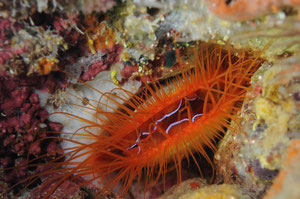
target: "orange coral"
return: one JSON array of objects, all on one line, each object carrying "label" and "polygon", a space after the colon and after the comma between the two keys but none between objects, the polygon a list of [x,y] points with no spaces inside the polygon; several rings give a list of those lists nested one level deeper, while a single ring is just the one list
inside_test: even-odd
[{"label": "orange coral", "polygon": [[289,6],[300,6],[300,1],[298,0],[205,0],[208,2],[210,10],[215,14],[220,17],[229,20],[237,20],[241,21],[254,19],[272,12],[276,12],[280,9]]},{"label": "orange coral", "polygon": [[[281,198],[283,194],[287,195],[290,193],[287,193],[286,186],[291,186],[288,184],[293,184],[292,182],[288,181],[289,176],[296,176],[300,174],[296,174],[294,173],[299,173],[299,166],[295,167],[295,165],[299,165],[300,155],[300,140],[294,140],[289,146],[288,151],[288,155],[287,159],[285,163],[285,167],[279,174],[275,180],[273,185],[264,198],[265,199],[272,199]],[[299,192],[295,191],[293,197],[296,193],[296,195],[300,196],[300,192],[298,191]],[[299,183],[297,184],[296,182],[296,186],[300,184]],[[294,180],[298,180],[300,179],[296,179]]]},{"label": "orange coral", "polygon": [[57,65],[58,61],[59,62],[56,58],[51,58],[43,57],[39,59],[37,63],[30,67],[28,74],[28,75],[35,71],[42,75],[46,75],[50,73],[52,71],[57,71],[59,69]]},{"label": "orange coral", "polygon": [[98,50],[111,47],[115,44],[115,33],[112,29],[108,27],[107,23],[104,21],[100,23],[97,20],[96,16],[92,15],[92,16],[86,18],[86,23],[90,25],[87,29],[86,32],[87,40],[87,44],[90,50],[93,54]]}]

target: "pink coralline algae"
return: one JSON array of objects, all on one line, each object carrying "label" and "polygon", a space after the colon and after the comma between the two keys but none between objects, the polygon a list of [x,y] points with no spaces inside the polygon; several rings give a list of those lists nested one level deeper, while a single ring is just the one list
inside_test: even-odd
[{"label": "pink coralline algae", "polygon": [[[38,95],[32,91],[39,86],[36,85],[40,84],[44,86],[39,89],[50,90],[46,88],[52,80],[41,76],[37,78],[23,77],[15,77],[13,78],[2,73],[0,77],[0,177],[0,182],[1,181],[11,186],[36,172],[36,168],[31,166],[29,170],[28,165],[32,164],[31,159],[35,158],[47,153],[47,157],[39,159],[34,163],[44,162],[53,159],[59,155],[60,148],[59,141],[56,139],[37,140],[47,136],[48,131],[60,131],[63,126],[58,123],[51,122],[47,120],[48,113],[45,109],[41,107]],[[0,196],[4,190],[0,186]]]},{"label": "pink coralline algae", "polygon": [[[99,188],[98,188],[94,185],[80,185],[85,181],[81,178],[77,178],[76,180],[68,179],[64,180],[55,190],[48,198],[49,199],[58,199],[83,198],[90,198],[113,199],[123,199],[116,194],[112,192],[106,191],[102,192],[100,196],[99,192]],[[44,194],[51,191],[52,188],[57,185],[53,180],[58,174],[56,173],[57,174],[53,174],[46,177],[42,177],[42,182],[43,182],[41,186],[34,188],[26,198],[29,199],[40,199],[44,198]]]},{"label": "pink coralline algae", "polygon": [[[47,74],[52,71],[56,71],[58,68],[58,52],[67,50],[68,47],[64,40],[62,36],[60,36],[56,30],[50,30],[45,24],[45,27],[41,26],[30,26],[25,23],[17,22],[13,19],[5,19],[1,17],[0,18],[0,72],[6,71],[10,73],[11,76],[16,76],[25,72],[29,75],[35,72],[42,74]],[[36,20],[34,16],[32,20]]]},{"label": "pink coralline algae", "polygon": [[101,60],[98,60],[91,64],[88,68],[88,70],[81,75],[80,79],[84,81],[89,81],[95,78],[96,75],[100,72],[107,69],[114,63],[118,62],[119,60],[120,54],[122,50],[122,47],[119,45],[115,45],[111,47],[110,48],[101,50],[102,53],[104,53]]},{"label": "pink coralline algae", "polygon": [[84,35],[79,32],[79,29],[78,29],[76,24],[79,24],[80,22],[76,15],[72,14],[71,16],[71,14],[68,16],[54,16],[53,19],[53,25],[58,34],[61,35],[68,44],[69,48],[75,46],[79,43],[84,43],[86,42],[82,40],[85,39]]},{"label": "pink coralline algae", "polygon": [[[39,13],[31,18],[36,25],[34,26],[26,26],[26,22],[21,24],[10,18],[6,19],[0,17],[0,48],[4,50],[0,50],[0,197],[8,197],[8,194],[16,193],[24,188],[26,181],[21,181],[32,175],[33,176],[41,172],[41,168],[34,166],[29,166],[33,164],[38,165],[51,161],[64,153],[59,143],[59,139],[46,138],[50,136],[59,138],[59,134],[52,133],[61,131],[63,127],[61,124],[52,122],[47,119],[49,114],[40,104],[39,96],[33,91],[37,89],[42,92],[53,93],[58,89],[66,86],[67,77],[61,72],[51,72],[51,67],[47,73],[41,73],[39,67],[46,67],[48,62],[41,62],[41,60],[54,60],[56,67],[63,70],[66,65],[71,65],[77,62],[79,57],[85,56],[88,51],[86,44],[86,37],[76,25],[82,24],[81,29],[85,26],[76,15],[49,15],[48,24],[38,24]],[[82,72],[81,78],[85,81],[91,80],[100,72],[108,69],[113,64],[119,61],[120,54],[123,48],[119,45],[114,45],[101,50],[101,57],[91,62],[86,72]],[[55,194],[60,198],[67,194],[64,192],[72,187],[78,187],[74,193],[76,195],[80,190],[75,182],[66,180],[57,190]],[[40,184],[47,184],[51,186],[51,182],[47,182],[47,176],[42,176],[29,187],[33,188]],[[30,198],[38,198],[43,193],[45,186],[40,186],[32,191],[33,196],[37,193],[36,197]],[[12,190],[8,188],[17,184]]]},{"label": "pink coralline algae", "polygon": [[128,79],[133,75],[131,74],[138,71],[138,67],[135,66],[125,65],[122,71],[121,72],[122,77],[126,79]]},{"label": "pink coralline algae", "polygon": [[[5,69],[10,62],[24,52],[26,49],[25,47],[15,48],[11,48],[11,39],[16,31],[20,30],[21,26],[22,25],[13,22],[8,19],[3,19],[5,18],[0,17],[0,66],[0,72]],[[25,68],[21,62],[17,62],[13,64],[18,67],[14,67],[10,68],[15,70],[17,69],[21,70]]]},{"label": "pink coralline algae", "polygon": [[[73,196],[73,197],[78,196],[81,194],[81,191],[79,186],[80,182],[76,182],[78,183],[69,180],[65,180],[55,191],[54,194],[53,192],[49,198],[50,199],[58,198],[61,199],[68,199]],[[43,177],[42,180],[43,184],[39,187],[37,187],[31,191],[31,192],[28,198],[33,199],[42,199],[45,193],[50,192],[54,185],[55,186],[57,185],[51,180],[53,177],[54,176]]]}]

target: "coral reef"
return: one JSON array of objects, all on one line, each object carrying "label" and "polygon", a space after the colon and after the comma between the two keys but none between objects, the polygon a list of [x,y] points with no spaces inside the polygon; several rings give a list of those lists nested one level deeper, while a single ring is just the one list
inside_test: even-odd
[{"label": "coral reef", "polygon": [[[152,22],[151,27],[154,28],[155,35],[159,40],[164,34],[168,34],[169,30],[174,30],[178,32],[180,36],[179,41],[186,41],[199,40],[223,43],[228,40],[237,48],[243,48],[262,49],[269,40],[273,39],[270,47],[263,52],[270,60],[285,53],[299,53],[299,31],[298,8],[299,2],[295,1],[266,1],[264,5],[256,4],[251,1],[244,0],[228,1],[230,5],[225,5],[227,1],[216,1],[223,2],[218,4],[213,1],[208,1],[201,0],[195,1],[191,0],[183,1],[178,1],[168,0],[163,3],[159,1],[134,1],[136,9],[129,12],[141,16]],[[246,20],[234,9],[233,5],[240,5],[249,8],[249,13],[256,13],[250,19]],[[213,8],[235,20],[229,21],[218,17],[208,9]],[[262,9],[271,9],[271,4],[277,8],[267,16],[263,16],[269,12],[262,11]],[[149,9],[150,6],[156,12],[150,12]],[[226,13],[226,9],[231,10],[235,12]],[[247,9],[243,9],[243,14],[247,14]],[[149,32],[147,42],[152,34]],[[144,40],[145,36],[140,39]],[[252,6],[247,6],[249,4]]]},{"label": "coral reef", "polygon": [[299,90],[299,83],[298,81],[300,68],[297,59],[291,58],[282,60],[271,67],[267,65],[261,67],[257,73],[253,78],[253,85],[256,89],[249,93],[249,97],[244,106],[243,115],[244,120],[239,125],[243,133],[235,132],[228,133],[224,138],[215,157],[217,161],[217,171],[226,183],[236,183],[241,184],[250,191],[258,195],[262,195],[267,187],[271,185],[274,178],[278,175],[278,171],[284,168],[288,145],[295,140],[300,139],[297,135],[299,128],[299,117],[300,111],[297,97]]},{"label": "coral reef", "polygon": [[[232,0],[131,0],[127,1],[107,0],[75,0],[71,2],[63,0],[14,0],[5,0],[0,2],[0,198],[14,197],[17,192],[26,187],[24,198],[41,198],[43,192],[52,188],[54,183],[48,180],[52,176],[43,176],[27,188],[25,181],[12,189],[11,186],[36,173],[46,169],[38,166],[31,167],[27,165],[51,161],[61,154],[63,149],[73,146],[66,142],[60,143],[58,134],[52,133],[61,131],[73,133],[82,126],[82,122],[72,123],[73,119],[51,114],[59,111],[82,115],[88,119],[92,117],[71,105],[77,103],[89,108],[85,100],[95,99],[95,104],[102,95],[94,89],[104,93],[117,92],[119,86],[134,93],[145,83],[158,79],[162,82],[178,73],[178,58],[175,52],[175,42],[183,58],[193,55],[186,47],[202,41],[224,45],[233,46],[237,55],[243,50],[252,55],[263,49],[262,56],[265,62],[252,78],[252,89],[248,93],[241,112],[241,119],[238,124],[233,123],[234,128],[226,134],[220,143],[214,157],[216,174],[213,180],[214,185],[210,185],[202,179],[190,179],[170,189],[161,198],[233,198],[264,198],[269,199],[286,198],[293,199],[299,198],[299,180],[300,74],[300,2],[296,0],[268,0],[264,1]],[[99,185],[80,186],[81,182],[68,179],[57,188],[52,197],[95,198],[99,190]],[[174,184],[172,176],[164,182],[160,181],[147,194],[135,184],[131,187],[131,195],[136,194],[137,198],[156,198]],[[191,167],[190,172],[184,172],[183,180],[198,176]],[[121,198],[114,193],[108,192],[102,197],[111,198]],[[65,196],[69,189],[75,189],[71,196]],[[49,134],[54,135],[54,139],[45,139]],[[88,88],[81,82],[85,82],[95,89]],[[82,100],[74,97],[82,95]]]},{"label": "coral reef", "polygon": [[[1,136],[0,151],[1,179],[0,197],[10,197],[22,190],[27,181],[23,179],[40,172],[46,168],[28,165],[43,163],[52,160],[61,155],[62,151],[58,134],[50,133],[62,131],[63,125],[59,123],[48,120],[49,115],[45,107],[46,102],[56,107],[64,100],[62,95],[56,99],[55,94],[63,90],[69,84],[65,74],[58,72],[78,61],[75,57],[79,55],[83,57],[90,48],[80,42],[86,43],[87,39],[78,27],[78,23],[82,21],[82,27],[86,26],[83,20],[79,19],[79,15],[48,14],[54,12],[48,9],[46,14],[41,12],[40,7],[37,11],[26,9],[33,1],[26,5],[17,4],[9,10],[10,1],[6,1],[0,4],[2,15],[0,19],[0,75],[0,122]],[[103,49],[100,59],[93,62],[90,58],[86,74],[78,63],[78,73],[85,81],[94,77],[99,72],[108,68],[114,62],[118,60],[119,51],[120,47],[116,45],[107,50]],[[57,196],[64,195],[67,188],[75,187],[74,182],[67,181],[58,189]],[[46,175],[28,187],[34,187],[40,184],[48,184]],[[30,197],[39,198],[43,191],[41,187],[33,190]],[[78,198],[84,197],[83,190],[77,189]],[[42,99],[43,106],[41,104],[40,97],[51,94],[48,100]],[[43,139],[51,135],[54,139]],[[30,16],[30,21],[27,21],[28,15]],[[24,19],[21,22],[15,19]],[[6,12],[13,15],[2,14]],[[21,18],[20,11],[24,14]],[[95,188],[94,194],[97,192]]]}]

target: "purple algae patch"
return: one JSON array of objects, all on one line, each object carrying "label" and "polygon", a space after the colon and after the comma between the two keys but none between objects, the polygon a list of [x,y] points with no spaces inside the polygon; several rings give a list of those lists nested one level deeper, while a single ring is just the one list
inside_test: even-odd
[{"label": "purple algae patch", "polygon": [[[49,76],[29,77],[13,77],[3,74],[0,78],[0,179],[1,183],[5,183],[9,187],[19,182],[28,177],[37,173],[37,166],[28,166],[34,164],[44,163],[62,154],[62,151],[58,139],[40,139],[47,136],[49,131],[60,131],[63,127],[61,124],[52,122],[47,120],[48,112],[40,104],[39,97],[33,90],[37,88],[48,91],[56,88],[51,88],[51,87],[55,78]],[[17,191],[25,185],[21,183],[20,185],[15,187],[15,191]],[[42,158],[39,158],[33,162],[29,161],[33,159],[45,155],[43,154],[48,154]],[[0,193],[8,189],[6,188],[0,189]],[[58,85],[55,81],[54,85]],[[58,136],[58,135],[51,134],[51,135]]]}]

